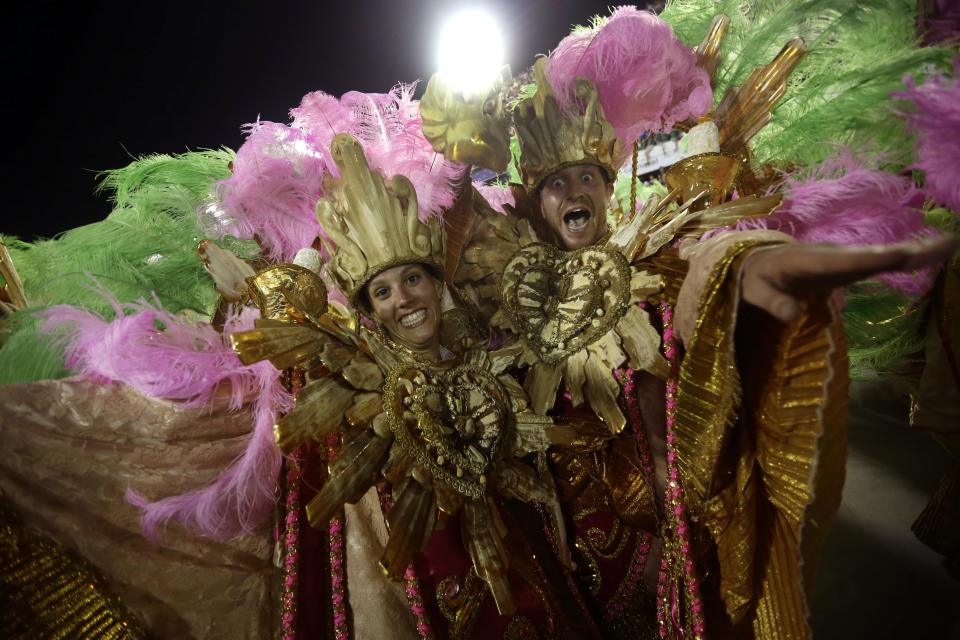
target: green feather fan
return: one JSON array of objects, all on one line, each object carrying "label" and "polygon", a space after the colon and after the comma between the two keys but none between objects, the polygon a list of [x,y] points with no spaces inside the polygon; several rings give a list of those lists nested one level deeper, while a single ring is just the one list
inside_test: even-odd
[{"label": "green feather fan", "polygon": [[[126,167],[104,173],[100,191],[112,191],[113,211],[102,221],[70,230],[53,239],[28,244],[11,237],[3,237],[21,278],[31,311],[21,311],[4,324],[0,354],[0,382],[26,381],[63,375],[57,351],[36,335],[37,321],[21,317],[52,304],[68,304],[85,307],[109,318],[115,313],[96,283],[122,303],[156,295],[163,307],[172,312],[192,311],[209,317],[219,297],[197,254],[197,244],[205,237],[197,222],[197,209],[209,205],[212,182],[228,177],[234,153],[228,149],[173,155],[154,155],[138,159]],[[256,244],[228,240],[217,243],[245,257],[256,253]],[[37,347],[47,346],[37,362]]]},{"label": "green feather fan", "polygon": [[750,141],[754,156],[760,162],[778,160],[807,165],[818,163],[833,151],[834,144],[846,144],[854,148],[885,151],[878,159],[897,171],[909,162],[913,141],[907,134],[902,119],[895,116],[889,93],[903,89],[902,77],[908,73],[921,78],[937,67],[946,68],[952,56],[950,49],[934,47],[916,48],[914,0],[810,0],[792,1],[758,0],[747,4],[738,0],[677,0],[668,4],[661,16],[687,45],[696,46],[702,40],[714,15],[724,13],[732,19],[722,47],[723,58],[716,74],[715,105],[729,88],[741,85],[753,68],[769,63],[789,39],[799,36],[805,39],[808,52],[789,78],[787,92],[773,111],[771,122]]}]

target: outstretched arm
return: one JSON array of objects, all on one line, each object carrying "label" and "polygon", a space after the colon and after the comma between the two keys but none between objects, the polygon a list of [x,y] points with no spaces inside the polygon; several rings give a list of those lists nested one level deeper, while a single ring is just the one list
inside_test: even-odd
[{"label": "outstretched arm", "polygon": [[952,235],[928,240],[920,240],[888,245],[875,245],[859,247],[825,244],[790,244],[756,250],[745,263],[742,281],[742,299],[749,304],[764,310],[783,322],[788,322],[796,318],[801,310],[796,295],[814,291],[825,291],[850,284],[882,272],[900,270],[912,270],[940,262],[948,258],[957,249],[957,241]]}]

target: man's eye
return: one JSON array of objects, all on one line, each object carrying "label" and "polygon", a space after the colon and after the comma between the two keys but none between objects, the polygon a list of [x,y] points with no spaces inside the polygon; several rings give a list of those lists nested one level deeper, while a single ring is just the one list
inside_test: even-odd
[{"label": "man's eye", "polygon": [[588,173],[587,174],[583,174],[582,179],[583,182],[588,183],[592,182],[593,178],[592,174]]},{"label": "man's eye", "polygon": [[561,179],[555,179],[552,183],[552,187],[556,189],[561,189],[564,185],[564,181]]}]

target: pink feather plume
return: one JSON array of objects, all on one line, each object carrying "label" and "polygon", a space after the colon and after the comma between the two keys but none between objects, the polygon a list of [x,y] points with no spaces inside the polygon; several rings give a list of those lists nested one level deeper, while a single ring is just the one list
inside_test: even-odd
[{"label": "pink feather plume", "polygon": [[234,161],[232,175],[216,185],[222,210],[212,215],[204,211],[203,226],[212,237],[232,236],[243,239],[258,238],[268,258],[275,261],[291,261],[298,250],[312,245],[320,227],[314,213],[316,202],[323,195],[322,178],[329,169],[328,162],[329,151],[322,152],[307,133],[272,121],[248,124],[248,138],[238,151]]},{"label": "pink feather plume", "polygon": [[417,101],[413,99],[414,85],[399,85],[390,92],[383,94],[349,92],[339,99],[319,91],[306,95],[299,106],[291,110],[292,121],[289,126],[271,122],[259,122],[248,125],[248,138],[238,151],[231,176],[217,184],[221,210],[203,213],[204,227],[213,238],[229,235],[244,239],[257,238],[272,261],[291,261],[298,250],[311,245],[321,230],[315,216],[316,201],[323,196],[322,184],[325,175],[339,176],[338,170],[330,155],[330,146],[335,134],[351,133],[363,144],[369,164],[388,178],[400,173],[410,179],[416,189],[421,220],[439,216],[455,202],[457,186],[467,167],[448,161],[434,151],[422,134],[422,124]]},{"label": "pink feather plume", "polygon": [[954,60],[954,79],[949,79],[939,73],[918,87],[911,76],[904,77],[904,82],[909,87],[907,91],[891,94],[895,97],[911,100],[916,109],[907,115],[910,126],[916,135],[916,160],[912,167],[923,171],[925,175],[924,191],[938,203],[960,214],[960,84],[956,81],[960,73],[960,58]]},{"label": "pink feather plume", "polygon": [[[738,230],[762,228],[778,230],[806,243],[834,243],[855,246],[894,243],[937,235],[937,231],[923,222],[924,216],[920,208],[924,196],[909,178],[870,169],[847,148],[829,157],[814,170],[786,175],[780,187],[786,196],[781,207],[769,216],[743,220],[734,227]],[[914,273],[894,272],[879,275],[877,280],[908,295],[922,295],[932,286],[936,271],[929,267]]]},{"label": "pink feather plume", "polygon": [[275,500],[274,491],[282,457],[272,438],[277,412],[292,409],[294,398],[279,385],[279,373],[268,361],[244,366],[230,346],[229,333],[251,328],[258,313],[255,309],[231,310],[222,334],[206,323],[196,323],[162,309],[158,301],[121,304],[113,300],[118,317],[110,322],[88,311],[62,304],[45,310],[44,332],[59,334],[66,346],[67,366],[98,381],[125,383],[149,396],[181,402],[185,408],[209,404],[218,390],[229,389],[229,410],[238,411],[246,401],[251,401],[252,429],[245,452],[208,487],[151,503],[129,489],[126,497],[143,512],[141,524],[146,537],[156,540],[161,529],[172,518],[188,528],[221,540],[248,533],[268,516]]},{"label": "pink feather plume", "polygon": [[[439,216],[455,202],[459,182],[467,169],[465,165],[449,161],[435,151],[422,134],[422,122],[417,101],[413,99],[414,85],[401,85],[384,94],[347,92],[339,100],[322,92],[315,92],[305,96],[300,106],[291,111],[293,127],[303,130],[329,155],[329,148],[334,136],[340,133],[349,133],[358,139],[363,146],[369,165],[388,179],[397,174],[405,175],[416,189],[420,218],[424,220]],[[336,168],[331,161],[329,168],[331,175],[338,176]]]},{"label": "pink feather plume", "polygon": [[619,7],[604,21],[592,28],[579,31],[564,38],[549,56],[545,71],[562,107],[575,109],[573,83],[577,76],[586,76],[596,84],[605,114],[623,145],[622,161],[629,157],[634,143],[644,132],[659,132],[671,129],[674,123],[706,114],[712,107],[712,91],[707,73],[696,65],[696,54],[677,38],[668,24],[653,14],[633,7]]}]

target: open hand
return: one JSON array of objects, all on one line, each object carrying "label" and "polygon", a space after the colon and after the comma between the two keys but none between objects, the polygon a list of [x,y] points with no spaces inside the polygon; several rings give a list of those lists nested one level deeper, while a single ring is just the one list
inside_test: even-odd
[{"label": "open hand", "polygon": [[742,281],[742,297],[745,302],[764,310],[783,322],[793,321],[801,313],[797,295],[814,291],[826,291],[847,285],[885,271],[913,270],[946,260],[956,249],[957,243],[953,235],[938,238],[919,240],[887,245],[873,245],[860,247],[826,244],[791,244],[757,250],[746,260]]}]

